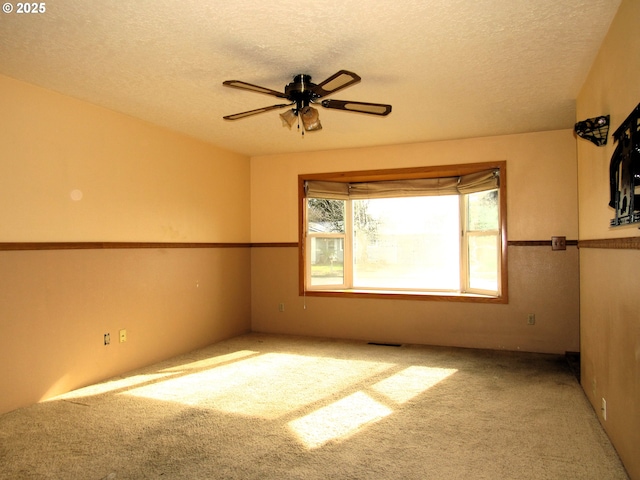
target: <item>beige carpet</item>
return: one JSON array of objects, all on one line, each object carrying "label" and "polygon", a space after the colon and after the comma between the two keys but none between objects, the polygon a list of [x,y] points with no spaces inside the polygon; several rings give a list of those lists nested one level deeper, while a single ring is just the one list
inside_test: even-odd
[{"label": "beige carpet", "polygon": [[0,479],[431,479],[627,479],[624,469],[563,357],[557,356],[417,346],[377,346],[364,343],[249,334],[57,398],[0,416]]}]

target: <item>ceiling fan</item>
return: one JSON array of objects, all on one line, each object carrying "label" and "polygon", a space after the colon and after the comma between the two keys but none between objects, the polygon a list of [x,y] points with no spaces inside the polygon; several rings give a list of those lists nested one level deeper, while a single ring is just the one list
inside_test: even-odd
[{"label": "ceiling fan", "polygon": [[313,108],[310,104],[319,104],[325,108],[335,109],[374,115],[385,116],[391,112],[393,106],[384,104],[328,99],[323,98],[361,81],[361,77],[356,74],[345,70],[341,70],[317,85],[311,82],[311,76],[306,74],[299,74],[294,77],[292,82],[285,86],[284,92],[280,92],[267,88],[236,80],[223,81],[223,85],[230,87],[262,93],[288,100],[291,103],[284,103],[230,115],[224,116],[225,120],[236,120],[271,110],[294,106],[286,112],[280,115],[284,126],[292,127],[296,120],[301,120],[305,131],[314,131],[322,129],[317,109]]}]

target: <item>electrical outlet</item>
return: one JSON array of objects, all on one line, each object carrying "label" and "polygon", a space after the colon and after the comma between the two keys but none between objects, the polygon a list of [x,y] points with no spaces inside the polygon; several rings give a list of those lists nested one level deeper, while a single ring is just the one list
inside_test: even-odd
[{"label": "electrical outlet", "polygon": [[602,401],[602,408],[601,406],[603,420],[607,421],[607,405],[606,400],[603,396]]},{"label": "electrical outlet", "polygon": [[104,335],[104,345],[109,345],[110,343],[110,335],[111,334],[107,333],[105,334]]},{"label": "electrical outlet", "polygon": [[279,312],[283,312],[285,311],[285,307],[284,303],[279,303]]},{"label": "electrical outlet", "polygon": [[528,316],[527,321],[528,325],[535,325],[535,314],[530,313]]},{"label": "electrical outlet", "polygon": [[127,338],[127,334],[126,329],[123,329],[119,331],[119,339],[120,343],[126,342]]}]

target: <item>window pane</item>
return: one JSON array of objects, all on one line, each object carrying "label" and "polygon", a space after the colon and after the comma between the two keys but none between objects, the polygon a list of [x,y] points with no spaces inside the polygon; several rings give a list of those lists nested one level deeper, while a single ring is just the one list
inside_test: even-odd
[{"label": "window pane", "polygon": [[336,285],[342,285],[344,282],[344,238],[337,238],[311,237],[311,248],[310,252],[311,258],[311,286]]},{"label": "window pane", "polygon": [[468,195],[468,231],[481,231],[498,230],[499,225],[498,204],[498,190],[491,190]]},{"label": "window pane", "polygon": [[433,196],[360,200],[353,200],[354,231],[353,264],[354,287],[447,290],[460,290],[460,264],[459,201],[458,196]]},{"label": "window pane", "polygon": [[497,235],[470,235],[468,239],[469,243],[469,288],[476,290],[480,290],[498,292],[498,260],[499,244]]},{"label": "window pane", "polygon": [[345,229],[345,200],[340,200],[310,198],[308,201],[308,210],[307,214],[308,224],[308,233],[344,233]]}]

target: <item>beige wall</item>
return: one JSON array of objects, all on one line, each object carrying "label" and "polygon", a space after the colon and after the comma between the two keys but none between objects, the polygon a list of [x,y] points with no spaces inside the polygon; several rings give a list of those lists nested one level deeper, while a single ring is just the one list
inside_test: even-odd
[{"label": "beige wall", "polygon": [[[247,242],[249,238],[249,166],[247,158],[117,113],[0,76],[0,146],[0,242],[23,241]],[[72,196],[73,191],[82,192],[82,198],[76,201]]]},{"label": "beige wall", "polygon": [[[252,248],[252,329],[258,331],[384,341],[545,352],[577,351],[579,347],[579,274],[577,249],[570,246],[565,252],[552,252],[550,247],[509,246],[509,282],[510,300],[508,305],[486,305],[452,302],[298,297],[297,251],[296,247],[274,247]],[[298,242],[297,175],[307,173],[408,167],[502,160],[507,160],[508,240],[549,240],[555,234],[577,239],[577,192],[575,140],[570,130],[529,134],[373,148],[257,157],[251,159],[252,241],[256,243]],[[527,325],[527,313],[536,313],[536,326]],[[278,311],[280,302],[285,304],[285,312]]]},{"label": "beige wall", "polygon": [[[581,327],[582,383],[585,391],[632,478],[640,480],[640,457],[637,452],[640,441],[640,295],[640,250],[580,248],[581,277]],[[611,135],[640,102],[640,37],[637,32],[640,18],[640,3],[636,0],[623,1],[577,100],[577,120],[611,114]],[[612,154],[616,145],[610,134],[607,146],[598,147],[584,140],[578,141],[578,159],[580,234],[580,240],[607,239],[622,237],[639,237],[638,226],[610,228],[609,221],[615,214],[609,206],[609,167]],[[601,411],[602,397],[607,400],[607,418],[605,422]]]},{"label": "beige wall", "polygon": [[[182,353],[249,331],[250,327],[249,281],[250,257],[249,248],[227,248],[223,249],[133,249],[0,252],[0,375],[2,390],[0,397],[0,412],[4,412]],[[127,329],[127,341],[119,344],[118,335],[120,329]],[[104,333],[110,333],[111,344],[105,347],[103,340]]]},{"label": "beige wall", "polygon": [[[0,76],[0,242],[173,242],[248,243],[250,239],[249,159],[140,121],[39,88]],[[169,248],[24,251],[0,251],[0,413],[9,410],[246,331],[250,330],[250,248]],[[118,343],[118,330],[127,329],[127,343]],[[104,347],[103,334],[110,333],[112,344]]]},{"label": "beige wall", "polygon": [[509,240],[549,240],[554,234],[576,239],[578,230],[575,138],[571,130],[527,134],[381,147],[296,154],[255,157],[251,159],[251,242],[290,242],[298,240],[297,219],[297,174],[441,165],[507,160],[508,204],[508,218]]}]

